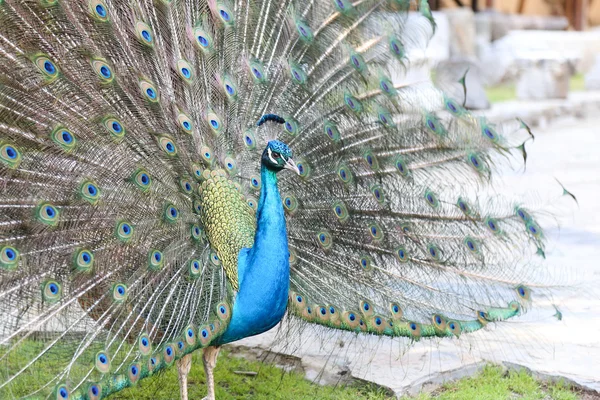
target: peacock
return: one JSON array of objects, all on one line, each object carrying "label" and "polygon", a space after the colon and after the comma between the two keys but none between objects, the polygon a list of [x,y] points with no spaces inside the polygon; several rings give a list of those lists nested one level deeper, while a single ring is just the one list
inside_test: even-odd
[{"label": "peacock", "polygon": [[0,398],[102,399],[173,366],[179,370],[181,398],[185,400],[192,353],[201,349],[207,378],[207,399],[215,399],[213,371],[221,345],[270,330],[286,315],[296,322],[368,335],[423,339],[459,337],[520,315],[534,305],[532,292],[543,294],[547,287],[537,278],[545,255],[546,237],[538,207],[493,191],[492,177],[499,165],[526,155],[523,143],[532,138],[525,122],[495,124],[463,107],[464,84],[449,82],[444,92],[427,82],[404,83],[400,78],[412,66],[411,56],[424,48],[437,27],[426,0],[0,0]]}]

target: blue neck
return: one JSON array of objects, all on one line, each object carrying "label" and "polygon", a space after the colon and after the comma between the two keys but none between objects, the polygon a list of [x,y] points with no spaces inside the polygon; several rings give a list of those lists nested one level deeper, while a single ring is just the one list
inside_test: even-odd
[{"label": "blue neck", "polygon": [[223,344],[267,331],[277,324],[285,314],[289,285],[289,253],[285,217],[282,202],[277,186],[277,174],[263,165],[261,169],[261,179],[262,187],[257,212],[257,227],[253,247],[249,249],[242,249],[239,254],[238,261],[238,267],[239,289],[233,307],[231,320],[226,331],[218,340],[219,344]]}]

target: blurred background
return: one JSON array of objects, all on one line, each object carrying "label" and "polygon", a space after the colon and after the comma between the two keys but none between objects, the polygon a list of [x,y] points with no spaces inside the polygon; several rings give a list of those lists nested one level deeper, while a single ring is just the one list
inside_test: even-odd
[{"label": "blurred background", "polygon": [[438,28],[428,47],[421,71],[414,70],[410,73],[421,78],[428,72],[455,70],[457,75],[469,69],[467,107],[474,109],[488,109],[491,104],[503,101],[516,100],[566,99],[571,91],[600,90],[600,0],[429,0]]}]

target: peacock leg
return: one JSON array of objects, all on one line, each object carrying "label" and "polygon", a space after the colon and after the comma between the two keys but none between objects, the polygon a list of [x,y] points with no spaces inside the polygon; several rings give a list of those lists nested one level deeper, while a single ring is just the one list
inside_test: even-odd
[{"label": "peacock leg", "polygon": [[180,396],[181,400],[188,400],[187,381],[187,377],[189,373],[191,368],[192,358],[192,354],[188,354],[183,357],[177,361],[177,367],[179,376]]},{"label": "peacock leg", "polygon": [[213,370],[216,365],[217,357],[221,347],[209,346],[203,350],[203,360],[205,371],[206,376],[207,392],[207,396],[202,400],[215,400],[215,391]]}]

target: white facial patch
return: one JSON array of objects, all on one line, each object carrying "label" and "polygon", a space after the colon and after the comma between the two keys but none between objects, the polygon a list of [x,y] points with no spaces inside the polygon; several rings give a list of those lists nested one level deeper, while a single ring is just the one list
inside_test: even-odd
[{"label": "white facial patch", "polygon": [[268,154],[269,159],[275,164],[279,164],[278,163],[272,156],[272,152],[271,148],[267,148]]}]

